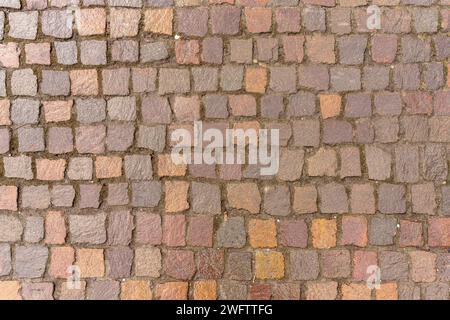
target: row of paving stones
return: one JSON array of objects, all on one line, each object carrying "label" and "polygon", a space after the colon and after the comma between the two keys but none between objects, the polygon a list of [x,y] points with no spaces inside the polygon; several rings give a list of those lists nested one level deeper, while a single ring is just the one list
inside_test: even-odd
[{"label": "row of paving stones", "polygon": [[[250,298],[300,299],[300,292],[306,299],[334,299],[338,297],[338,280],[344,280],[339,289],[339,297],[343,299],[370,299],[372,295],[378,299],[447,299],[449,278],[448,263],[450,257],[448,253],[437,254],[424,251],[412,250],[408,252],[386,251],[334,249],[320,251],[297,249],[285,253],[273,250],[257,250],[253,252],[229,251],[226,255],[223,250],[209,249],[195,252],[189,250],[169,249],[162,251],[158,248],[145,246],[134,248],[121,246],[105,249],[77,248],[62,246],[48,248],[39,245],[15,246],[13,263],[9,245],[1,244],[0,249],[2,260],[0,272],[2,276],[12,273],[23,282],[12,280],[0,281],[1,298],[50,299],[54,296],[61,299],[87,298],[94,299],[117,299],[119,295],[123,299],[152,299],[152,287],[155,287],[155,298],[168,299],[187,298],[189,280],[193,280],[190,291],[193,299],[214,299],[218,297],[229,299],[247,299],[247,289]],[[380,264],[383,283],[374,293],[365,282],[368,266]],[[68,288],[66,268],[75,263],[84,276],[75,290]],[[46,234],[46,240],[55,243],[61,240],[61,230],[52,229],[53,233]],[[63,219],[60,212],[51,212],[53,228],[59,219]],[[258,280],[270,280],[264,283],[254,284],[254,276]],[[57,279],[57,289],[54,293],[54,284],[49,281]],[[44,278],[38,282],[22,279]],[[46,272],[47,259],[51,261]],[[98,280],[106,275],[109,279]],[[278,279],[286,282],[271,282]],[[290,289],[283,293],[281,288]],[[153,279],[142,281],[143,277]],[[264,236],[258,239],[264,242]],[[128,279],[132,276],[138,280]],[[173,280],[164,282],[165,278]]]},{"label": "row of paving stones", "polygon": [[[367,183],[356,183],[349,186],[334,182],[328,183],[296,185],[290,187],[286,185],[261,184],[261,192],[257,183],[249,182],[232,182],[225,184],[223,193],[219,184],[202,182],[172,181],[167,180],[163,183],[156,181],[136,181],[132,182],[114,181],[107,183],[80,182],[75,185],[55,183],[51,185],[45,184],[36,185],[24,184],[20,188],[14,185],[0,185],[0,210],[17,211],[21,209],[47,209],[51,207],[75,207],[81,209],[91,208],[96,209],[102,205],[110,207],[128,205],[140,208],[155,208],[162,205],[168,213],[191,210],[195,213],[218,214],[227,209],[234,209],[256,214],[261,212],[274,216],[288,216],[292,214],[322,213],[327,214],[339,213],[370,214],[380,213],[389,214],[401,214],[408,213],[449,215],[450,192],[447,186],[437,188],[431,183],[414,184],[409,188],[398,184],[382,183],[378,185]],[[54,174],[51,166],[47,175]],[[144,174],[146,168],[138,167]]]},{"label": "row of paving stones", "polygon": [[[448,38],[444,33],[428,36],[376,34],[370,36],[353,34],[338,37],[321,33],[311,35],[285,35],[280,38],[270,37],[243,38],[224,40],[219,37],[207,37],[202,40],[184,39],[160,41],[144,40],[139,41],[130,39],[110,41],[90,39],[75,41],[38,42],[21,44],[11,40],[0,45],[1,63],[7,68],[18,68],[20,60],[24,59],[25,65],[48,66],[54,61],[62,66],[84,65],[82,66],[102,66],[110,62],[130,63],[172,62],[180,65],[219,64],[223,63],[250,64],[257,62],[268,63],[272,62],[299,63],[306,61],[313,63],[352,65],[359,66],[365,62],[386,65],[394,62],[409,63],[428,62],[432,60],[442,61],[449,57]],[[193,70],[202,70],[200,67]]]},{"label": "row of paving stones", "polygon": [[[75,30],[78,35],[85,36],[107,35],[112,38],[133,37],[138,35],[140,30],[149,34],[170,35],[177,34],[195,37],[203,37],[209,34],[226,35],[255,34],[275,32],[284,33],[327,31],[338,34],[347,34],[353,32],[371,32],[367,25],[368,14],[366,9],[357,6],[329,8],[307,5],[300,7],[296,6],[276,8],[264,7],[241,7],[224,5],[183,8],[149,8],[144,10],[128,8],[111,8],[107,11],[103,8],[83,8],[74,16],[72,10],[36,8],[29,10],[10,12],[3,14],[1,20],[3,29],[5,19],[8,19],[9,29],[7,33],[3,30],[0,35],[18,39],[35,40],[39,35],[64,39],[71,38]],[[449,31],[449,18],[448,1],[440,1],[444,6],[441,11],[437,6],[430,8],[419,6],[394,7],[396,4],[383,4],[381,18],[383,23],[381,30],[387,33],[434,33],[440,30]],[[1,1],[0,7],[15,9],[20,9],[8,4],[9,1]],[[56,7],[70,7],[71,2],[68,2]],[[76,24],[68,23],[75,20]],[[74,1],[73,7],[77,7]],[[35,9],[44,10],[40,12]]]},{"label": "row of paving stones", "polygon": [[202,300],[220,299],[225,300],[266,300],[270,299],[281,300],[296,300],[300,299],[315,300],[333,300],[337,299],[348,300],[394,300],[398,299],[407,300],[446,300],[447,283],[435,283],[418,285],[408,282],[388,282],[381,284],[379,288],[375,290],[369,289],[366,284],[355,282],[345,283],[341,285],[335,281],[307,281],[302,284],[294,282],[269,282],[262,284],[246,284],[240,281],[228,280],[198,280],[191,283],[180,281],[153,284],[149,281],[128,279],[124,281],[106,280],[80,281],[79,286],[75,289],[68,290],[65,283],[37,282],[4,281],[1,288],[9,294],[1,296],[6,299],[49,300],[56,298],[63,300],[118,300],[148,300],[152,299],[165,300],[183,300],[187,299]]},{"label": "row of paving stones", "polygon": [[[109,132],[106,136],[106,125],[76,127],[75,144],[76,150],[82,155],[56,159],[47,157],[74,152],[72,132],[71,127],[52,127],[48,129],[47,142],[48,156],[40,154],[46,150],[44,140],[44,128],[22,128],[18,130],[18,151],[32,154],[39,151],[39,156],[19,155],[15,156],[7,155],[2,158],[2,170],[4,177],[28,180],[36,179],[42,181],[61,181],[66,178],[74,180],[92,180],[94,176],[98,179],[110,179],[124,177],[131,180],[152,180],[157,178],[186,176],[188,165],[176,165],[172,163],[170,153],[159,153],[154,156],[132,152],[127,155],[101,155],[105,150],[105,141],[109,151],[127,151],[132,144],[134,128],[128,130],[126,125],[108,125]],[[314,151],[297,148],[281,148],[278,173],[271,176],[261,176],[257,169],[265,167],[256,165],[221,165],[217,168],[213,165],[189,165],[189,172],[195,177],[230,180],[253,179],[278,180],[291,182],[310,177],[367,177],[374,180],[402,183],[418,183],[422,180],[445,183],[448,173],[445,148],[439,144],[431,144],[423,146],[405,144],[389,147],[380,144],[376,146],[364,145],[362,153],[358,146],[322,147]],[[153,145],[145,142],[148,134],[157,138],[164,134],[164,129],[141,126],[137,133],[141,135],[136,145],[144,150],[161,145],[153,141]],[[9,131],[0,130],[2,141],[2,152],[9,152]],[[114,142],[116,129],[121,140]],[[406,191],[406,186],[398,185],[397,189]],[[434,187],[431,185],[429,194],[434,194]],[[98,154],[94,158],[90,158],[90,153]],[[128,132],[128,137],[123,135]]]},{"label": "row of paving stones", "polygon": [[[397,161],[401,161],[402,155],[407,151],[412,152],[410,158],[415,159],[412,168],[419,168],[419,153],[424,154],[424,171],[428,171],[427,164],[427,156],[435,155],[439,158],[441,143],[447,143],[450,139],[448,131],[449,116],[426,117],[416,116],[405,116],[400,118],[394,117],[383,117],[353,121],[330,119],[322,121],[312,118],[286,122],[268,121],[261,124],[256,121],[235,121],[231,124],[227,122],[205,122],[205,131],[214,127],[225,135],[228,129],[279,129],[281,147],[304,148],[322,148],[316,152],[315,156],[319,161],[325,153],[333,158],[323,160],[334,165],[326,173],[315,173],[315,169],[307,174],[311,176],[336,176],[336,163],[337,153],[348,155],[360,166],[358,146],[363,148],[370,177],[383,176],[378,180],[385,180],[391,176],[390,164],[393,158],[391,152]],[[110,122],[106,124],[98,123],[91,124],[96,118],[92,118],[85,124],[78,124],[73,127],[66,124],[43,126],[15,125],[10,128],[0,128],[1,145],[0,149],[3,154],[12,151],[31,153],[46,151],[53,155],[70,154],[75,150],[81,154],[100,154],[110,151],[121,151],[146,149],[162,153],[166,141],[173,144],[172,133],[178,129],[194,130],[187,124],[155,125],[140,124],[137,128],[132,123]],[[38,113],[32,113],[38,109],[39,104],[17,101],[12,106],[12,118],[18,122],[38,121]],[[81,108],[78,118],[84,120],[85,115],[91,115],[100,119],[105,117],[101,101],[84,101],[77,105]],[[371,175],[371,161],[372,157],[384,159],[382,166],[384,173]],[[417,178],[397,178],[397,181],[418,182],[418,169],[410,174]],[[285,150],[285,156],[289,156],[289,152],[297,152],[302,166],[304,150]],[[445,168],[436,168],[437,171],[444,170],[438,176],[445,177]],[[425,179],[432,179],[432,175],[425,174]],[[85,106],[95,106],[89,110],[84,109]],[[149,114],[144,116],[151,116],[152,110],[146,110]],[[431,143],[425,146],[420,144],[428,141]],[[351,143],[356,143],[355,147],[347,146]],[[186,115],[187,109],[179,110]],[[401,142],[397,147],[391,144]],[[355,167],[354,172],[362,171]],[[308,149],[308,158],[312,150]],[[62,140],[56,139],[59,134]],[[320,163],[311,165],[317,167]],[[182,107],[188,106],[183,102]],[[317,172],[324,172],[324,168]],[[402,170],[398,169],[398,176]],[[160,112],[159,116],[164,117]]]},{"label": "row of paving stones", "polygon": [[[221,68],[209,67],[192,67],[192,69],[157,68],[121,68],[97,70],[93,69],[81,69],[69,71],[43,70],[37,73],[29,68],[12,71],[8,73],[4,70],[0,70],[0,96],[4,97],[9,93],[13,96],[27,96],[32,97],[40,95],[52,97],[67,96],[98,96],[102,94],[106,96],[125,96],[134,93],[183,94],[189,93],[198,94],[215,92],[221,89],[226,92],[243,91],[250,94],[292,94],[298,90],[323,92],[328,90],[336,94],[330,98],[339,99],[338,93],[347,94],[355,99],[360,98],[362,103],[370,104],[370,93],[376,92],[375,97],[385,95],[380,91],[397,92],[390,99],[398,98],[398,91],[405,91],[403,100],[414,113],[430,113],[432,108],[432,96],[427,91],[442,89],[447,85],[445,78],[448,66],[437,62],[419,64],[397,64],[391,67],[377,66],[367,66],[362,69],[355,67],[334,66],[328,67],[322,64],[306,64],[298,66],[277,66],[268,68],[256,66],[243,67],[231,64],[225,65]],[[255,96],[243,95],[233,99],[247,100],[242,108],[250,110],[241,111],[243,116],[255,115],[251,108],[256,102]],[[448,109],[448,92],[439,92],[436,101],[438,109]],[[370,106],[364,106],[359,112],[355,110],[351,117],[359,117],[370,116]],[[367,93],[355,94],[351,92],[365,90]],[[424,106],[418,107],[419,100],[424,100]],[[438,110],[438,114],[448,112],[448,110]],[[304,110],[306,116],[312,111]],[[393,103],[402,103],[395,99]],[[450,56],[450,50],[445,57]],[[28,100],[18,100],[24,103]]]},{"label": "row of paving stones", "polygon": [[[432,217],[422,221],[413,221],[411,216],[399,218],[393,216],[375,215],[370,217],[358,215],[345,215],[328,218],[300,217],[278,218],[247,218],[233,215],[223,219],[209,215],[191,215],[179,214],[163,216],[138,209],[133,215],[124,209],[109,212],[71,214],[66,219],[62,211],[51,211],[38,215],[32,215],[33,211],[24,211],[23,220],[13,215],[1,215],[0,238],[2,242],[14,242],[22,240],[29,244],[42,242],[49,245],[62,245],[66,241],[78,245],[129,245],[133,238],[135,244],[146,245],[164,245],[168,247],[213,247],[213,243],[222,248],[244,248],[248,244],[253,248],[271,248],[282,247],[327,249],[339,246],[354,246],[362,248],[370,246],[390,246],[397,245],[402,248],[411,247],[448,247],[449,235],[444,232],[450,223],[450,218]],[[427,223],[427,230],[423,227]]]}]

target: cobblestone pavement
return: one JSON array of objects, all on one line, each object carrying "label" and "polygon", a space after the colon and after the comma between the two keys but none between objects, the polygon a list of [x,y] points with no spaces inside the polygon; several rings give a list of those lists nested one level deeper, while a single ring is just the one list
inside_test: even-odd
[{"label": "cobblestone pavement", "polygon": [[[392,299],[450,299],[450,188],[447,184],[450,146],[450,36],[450,0],[229,0],[63,0],[0,0],[0,299]],[[258,164],[176,165],[171,160],[171,133],[180,128],[191,130],[196,119],[209,128],[280,129],[280,169],[274,176],[261,176]],[[366,9],[375,4],[381,11],[381,29],[377,29],[377,9]]]}]

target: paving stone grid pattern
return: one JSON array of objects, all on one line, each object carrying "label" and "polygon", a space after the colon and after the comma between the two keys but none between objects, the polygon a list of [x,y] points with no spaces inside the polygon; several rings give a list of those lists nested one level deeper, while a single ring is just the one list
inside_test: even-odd
[{"label": "paving stone grid pattern", "polygon": [[[450,147],[449,0],[209,0],[67,0],[0,0],[0,299],[426,299],[450,299],[450,186],[446,186]],[[207,127],[278,128],[281,133],[280,171],[274,176],[260,177],[257,165],[174,165],[170,159],[170,133],[177,128],[192,128],[192,121],[201,119]],[[377,4],[382,12],[381,30],[367,30],[367,6]],[[374,265],[381,269],[381,288],[372,290],[366,285],[368,267]],[[77,265],[81,278],[79,290],[67,288],[67,267]]]}]

